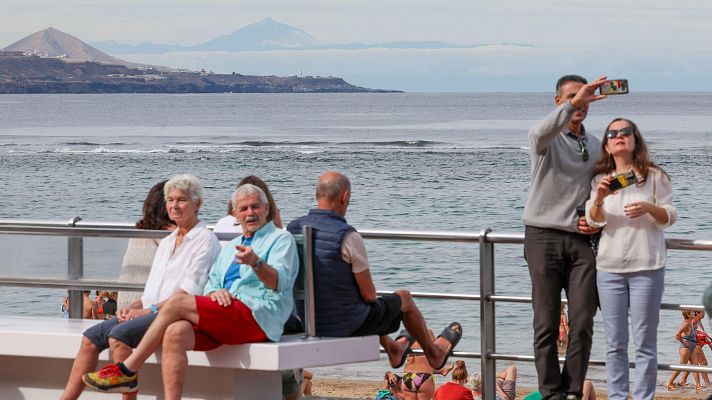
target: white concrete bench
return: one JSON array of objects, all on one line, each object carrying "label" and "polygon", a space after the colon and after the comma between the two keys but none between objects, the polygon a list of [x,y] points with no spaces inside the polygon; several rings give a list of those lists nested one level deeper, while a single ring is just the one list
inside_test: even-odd
[{"label": "white concrete bench", "polygon": [[[378,336],[347,338],[306,338],[301,335],[287,335],[279,343],[260,343],[230,346],[224,346],[209,352],[188,352],[189,367],[183,399],[281,399],[281,370],[304,368],[377,360],[379,356]],[[0,398],[9,400],[22,399],[57,399],[64,388],[74,358],[79,348],[82,332],[97,321],[30,317],[0,316]],[[152,355],[140,371],[140,399],[161,399],[163,394],[160,366],[160,355]],[[118,398],[117,394],[109,395],[86,390],[81,399],[99,399]],[[109,361],[109,355],[107,350],[101,354],[100,360]]]}]

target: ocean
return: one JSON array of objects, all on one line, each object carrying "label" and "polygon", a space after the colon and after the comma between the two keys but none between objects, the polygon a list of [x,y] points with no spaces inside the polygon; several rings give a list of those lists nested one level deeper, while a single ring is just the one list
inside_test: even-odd
[{"label": "ocean", "polygon": [[[200,218],[212,224],[224,214],[230,194],[241,177],[254,173],[268,182],[286,223],[314,206],[314,183],[321,172],[334,169],[349,175],[354,189],[347,219],[359,229],[422,230],[477,232],[488,227],[497,232],[522,232],[521,216],[529,184],[528,128],[553,109],[553,94],[541,93],[401,94],[25,95],[0,95],[0,218],[68,220],[77,215],[88,221],[137,221],[146,191],[156,182],[186,171],[199,177],[207,192]],[[601,137],[607,122],[620,115],[637,122],[654,158],[671,175],[679,220],[667,232],[668,237],[712,239],[712,173],[712,93],[634,93],[593,103],[585,124],[589,133]],[[479,260],[476,244],[371,240],[367,241],[373,277],[379,290],[406,288],[415,291],[475,294],[479,291]],[[66,277],[66,238],[2,235],[0,239],[0,276]],[[664,302],[699,304],[702,291],[710,282],[710,252],[669,251]],[[465,336],[457,349],[479,353],[479,303],[422,299],[417,301],[436,335],[452,319],[463,323]],[[527,304],[497,303],[497,352],[513,354],[532,354],[531,306]],[[60,316],[62,290],[4,288],[0,293],[0,314]],[[531,289],[521,245],[496,245],[496,293],[528,297]],[[85,277],[111,280],[117,277],[127,240],[85,238]],[[658,343],[660,363],[676,363],[679,358],[674,334],[682,320],[679,311],[662,311]],[[388,363],[381,362],[317,369],[317,375],[381,379]],[[597,315],[592,359],[605,359],[603,324]],[[536,378],[532,363],[520,366],[521,383],[533,387]],[[606,379],[603,368],[592,367],[589,374],[595,381]],[[471,370],[477,370],[479,360],[468,360]],[[667,380],[668,372],[659,372],[658,382]]]}]

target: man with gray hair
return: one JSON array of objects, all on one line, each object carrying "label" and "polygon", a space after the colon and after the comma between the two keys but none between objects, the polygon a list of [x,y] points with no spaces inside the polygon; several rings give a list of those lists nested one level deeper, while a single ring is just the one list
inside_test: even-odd
[{"label": "man with gray hair", "polygon": [[238,187],[233,196],[234,205],[243,233],[222,250],[210,271],[202,296],[179,294],[172,296],[160,310],[155,320],[132,355],[123,362],[83,376],[84,382],[97,391],[130,392],[137,384],[137,371],[151,354],[162,344],[162,370],[165,399],[181,399],[187,367],[186,350],[208,351],[225,344],[236,344],[279,340],[293,307],[292,292],[299,266],[296,243],[291,234],[275,227],[274,223],[267,220],[269,205],[266,193],[250,183]]},{"label": "man with gray hair", "polygon": [[[403,365],[411,345],[417,340],[433,369],[442,369],[446,363],[449,355],[462,337],[462,326],[456,322],[452,323],[433,341],[422,315],[408,290],[400,290],[378,297],[371,276],[364,242],[361,236],[344,218],[350,201],[351,187],[349,179],[341,173],[331,171],[320,175],[316,188],[317,208],[310,210],[309,214],[291,222],[287,229],[294,234],[302,233],[302,226],[312,226],[314,238],[314,270],[316,334],[320,336],[339,337],[378,335],[381,343],[388,355],[391,366],[397,368]],[[394,340],[387,335],[399,329],[401,320],[406,329]]]}]

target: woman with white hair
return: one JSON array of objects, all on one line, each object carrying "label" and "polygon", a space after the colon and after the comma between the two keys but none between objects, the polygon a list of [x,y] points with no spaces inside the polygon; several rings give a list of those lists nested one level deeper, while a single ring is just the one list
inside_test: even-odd
[{"label": "woman with white hair", "polygon": [[[169,218],[178,227],[160,241],[146,283],[142,297],[126,307],[120,308],[116,313],[116,318],[109,319],[88,329],[84,333],[79,351],[73,365],[62,399],[77,399],[85,387],[80,378],[83,374],[96,369],[100,352],[111,347],[113,361],[125,360],[140,341],[166,300],[175,293],[200,294],[208,278],[208,271],[217,257],[221,249],[217,238],[198,217],[199,210],[203,203],[203,189],[198,180],[193,175],[177,175],[164,184],[163,193]],[[136,398],[136,392],[124,394],[124,398]]]}]

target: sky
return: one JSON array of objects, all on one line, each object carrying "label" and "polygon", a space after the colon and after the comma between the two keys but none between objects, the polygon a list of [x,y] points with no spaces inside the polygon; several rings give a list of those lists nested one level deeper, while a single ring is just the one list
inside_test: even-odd
[{"label": "sky", "polygon": [[[3,0],[0,4],[0,48],[34,32],[52,26],[90,43],[107,40],[135,44],[141,42],[195,44],[207,41],[268,17],[303,30],[325,43],[373,43],[395,41],[442,41],[459,45],[493,45],[461,49],[411,50],[291,51],[149,55],[119,55],[126,60],[187,68],[253,74],[339,76],[356,85],[411,91],[547,91],[559,75],[577,72],[591,79],[599,75],[630,79],[632,91],[712,90],[712,80],[707,76],[712,67],[712,2],[687,0],[667,1],[656,0],[596,1],[560,0],[442,0],[438,1],[398,0],[263,0],[255,1],[227,0],[166,0],[109,2],[81,0]],[[527,44],[534,47],[501,46],[505,43]]]}]

